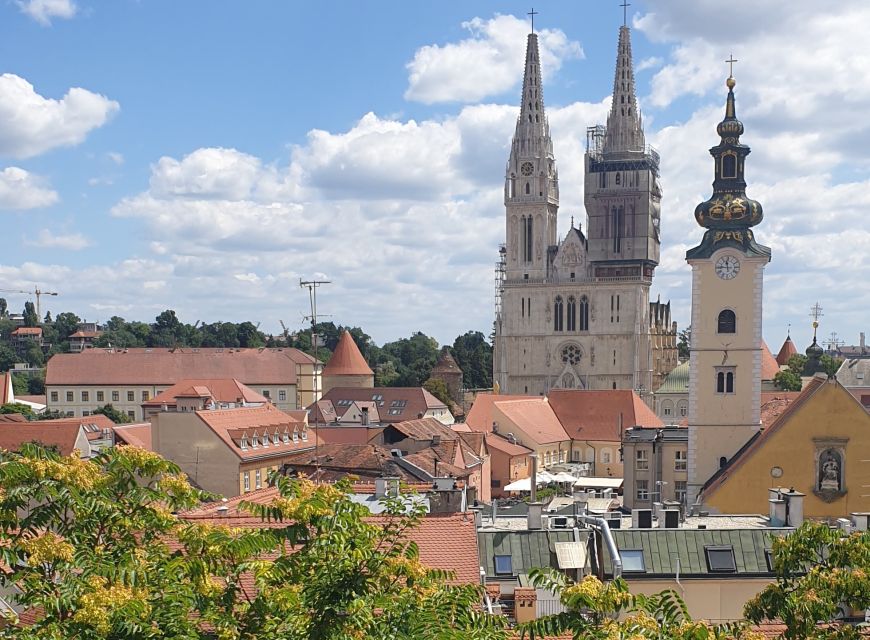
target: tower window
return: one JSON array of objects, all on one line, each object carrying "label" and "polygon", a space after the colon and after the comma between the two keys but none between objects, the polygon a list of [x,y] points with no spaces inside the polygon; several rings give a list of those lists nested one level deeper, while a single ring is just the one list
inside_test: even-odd
[{"label": "tower window", "polygon": [[[612,209],[612,222],[613,250],[614,253],[621,253],[621,242],[624,212],[623,207],[618,207],[614,206]],[[617,184],[619,184],[619,175],[617,172]]]},{"label": "tower window", "polygon": [[564,331],[564,326],[563,319],[564,307],[562,296],[556,296],[554,303],[554,331]]},{"label": "tower window", "polygon": [[579,315],[580,315],[579,326],[580,331],[589,331],[589,302],[588,297],[583,295],[580,300],[580,304]]},{"label": "tower window", "polygon": [[736,178],[736,157],[732,154],[727,154],[722,157],[722,178]]},{"label": "tower window", "polygon": [[522,216],[520,220],[521,224],[521,257],[522,261],[527,263],[532,261],[532,247],[533,231],[532,216]]},{"label": "tower window", "polygon": [[568,299],[567,318],[568,331],[576,331],[576,300],[574,296],[570,296]]},{"label": "tower window", "polygon": [[[530,183],[528,182],[526,182],[525,187],[525,192],[527,195],[530,194]],[[530,122],[531,120],[531,115],[530,117]]]},{"label": "tower window", "polygon": [[735,372],[733,367],[731,368],[717,368],[716,379],[716,392],[722,394],[733,394],[735,386]]},{"label": "tower window", "polygon": [[736,333],[736,316],[735,312],[729,309],[722,310],[718,316],[717,331],[720,334],[732,334]]},{"label": "tower window", "polygon": [[619,172],[616,173],[616,177],[615,179],[616,185],[620,185],[621,183],[621,173]]}]

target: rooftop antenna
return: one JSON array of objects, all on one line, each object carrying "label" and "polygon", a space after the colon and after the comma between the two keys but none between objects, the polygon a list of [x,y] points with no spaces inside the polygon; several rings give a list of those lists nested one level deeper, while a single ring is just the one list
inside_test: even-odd
[{"label": "rooftop antenna", "polygon": [[311,354],[313,358],[313,378],[312,382],[313,394],[313,401],[315,404],[315,422],[314,426],[315,436],[315,483],[320,484],[319,443],[319,421],[316,403],[319,401],[319,382],[320,371],[318,371],[317,356],[317,336],[316,332],[317,318],[317,290],[320,286],[331,283],[331,281],[314,279],[305,281],[300,278],[300,288],[307,288],[309,292],[310,312],[310,316],[305,317],[311,321]]}]

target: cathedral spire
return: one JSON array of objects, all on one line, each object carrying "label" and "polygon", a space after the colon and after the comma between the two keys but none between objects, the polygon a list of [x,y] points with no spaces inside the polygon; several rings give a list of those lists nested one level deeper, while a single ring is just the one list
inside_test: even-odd
[{"label": "cathedral spire", "polygon": [[608,117],[603,152],[644,151],[645,139],[642,126],[642,120],[637,106],[630,37],[630,28],[624,24],[620,29],[611,110]]},{"label": "cathedral spire", "polygon": [[[545,112],[541,79],[540,58],[537,33],[528,34],[520,112],[514,136],[511,160],[518,161],[522,158],[535,158],[552,157],[553,153],[548,123]],[[519,166],[511,168],[518,172]]]}]

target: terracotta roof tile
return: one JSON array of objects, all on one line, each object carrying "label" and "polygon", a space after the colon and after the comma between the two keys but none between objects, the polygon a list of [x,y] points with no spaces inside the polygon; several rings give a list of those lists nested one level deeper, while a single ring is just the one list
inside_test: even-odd
[{"label": "terracotta roof tile", "polygon": [[81,417],[67,417],[41,421],[47,424],[60,425],[65,425],[69,424],[79,426],[83,429],[88,440],[97,440],[103,438],[106,431],[111,429],[116,425],[113,421],[103,414],[92,414],[92,415]]},{"label": "terracotta roof tile", "polygon": [[458,439],[458,434],[435,418],[429,418],[406,420],[401,422],[393,423],[391,427],[406,437],[415,440],[430,440],[435,436],[452,440]]},{"label": "terracotta roof tile", "polygon": [[569,437],[559,420],[547,398],[540,398],[500,401],[496,401],[494,415],[498,416],[499,412],[516,424],[522,427],[526,434],[539,444],[566,441]]},{"label": "terracotta roof tile", "polygon": [[218,379],[185,379],[178,382],[143,404],[145,406],[175,405],[177,397],[189,397],[210,398],[219,403],[236,403],[240,398],[249,403],[267,403],[271,401],[234,378],[220,378]]},{"label": "terracotta roof tile", "polygon": [[762,380],[773,380],[776,374],[781,370],[777,360],[772,354],[767,345],[763,340],[762,345]]},{"label": "terracotta roof tile", "polygon": [[790,337],[790,335],[788,335],[776,357],[776,362],[781,366],[786,366],[791,356],[799,354],[796,347]]},{"label": "terracotta roof tile", "polygon": [[508,400],[537,398],[540,396],[509,395],[486,393],[479,393],[475,398],[472,406],[465,419],[466,424],[474,431],[487,432],[492,432],[492,411],[493,403],[497,401]]},{"label": "terracotta roof tile", "polygon": [[637,394],[630,390],[552,390],[549,396],[549,401],[556,415],[571,438],[576,440],[621,441],[620,426],[620,416],[623,431],[631,426],[664,426],[663,422],[643,401]]},{"label": "terracotta roof tile", "polygon": [[19,327],[14,330],[11,333],[12,336],[17,336],[30,335],[34,336],[43,334],[43,331],[41,327]]},{"label": "terracotta roof tile", "polygon": [[36,421],[32,422],[22,422],[0,423],[0,449],[14,451],[20,449],[21,445],[30,442],[37,442],[43,445],[56,447],[59,453],[66,456],[71,454],[74,450],[81,428],[77,422],[71,421]]},{"label": "terracotta roof tile", "polygon": [[152,437],[152,426],[150,422],[145,423],[116,425],[113,428],[116,438],[116,444],[125,444],[139,447],[153,452]]},{"label": "terracotta roof tile", "polygon": [[[431,409],[447,410],[447,406],[426,390],[420,387],[388,387],[366,388],[336,387],[329,390],[318,403],[314,403],[308,408],[312,410],[311,420],[326,422],[335,420],[328,420],[319,411],[324,401],[330,401],[339,419],[347,412],[351,402],[375,402],[378,410],[379,421],[385,423],[394,423],[416,418]],[[375,420],[370,415],[370,422]]]},{"label": "terracotta roof tile", "polygon": [[486,434],[486,440],[487,446],[491,449],[497,450],[510,456],[518,456],[527,455],[533,451],[522,445],[514,443],[498,434]]},{"label": "terracotta roof tile", "polygon": [[346,375],[373,375],[373,372],[362,355],[349,331],[344,331],[341,336],[332,355],[322,371],[323,376]]},{"label": "terracotta roof tile", "polygon": [[94,348],[80,353],[56,354],[48,362],[46,373],[46,385],[83,385],[87,384],[138,385],[170,385],[185,379],[217,379],[234,378],[250,385],[263,384],[295,384],[297,380],[297,368],[299,364],[313,362],[311,357],[296,349],[259,349],[205,348],[195,349],[133,348],[121,350]]}]

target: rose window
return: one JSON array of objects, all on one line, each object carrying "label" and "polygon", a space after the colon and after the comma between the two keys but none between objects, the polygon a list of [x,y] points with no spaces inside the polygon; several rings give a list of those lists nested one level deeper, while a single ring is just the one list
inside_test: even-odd
[{"label": "rose window", "polygon": [[581,357],[581,353],[579,348],[575,345],[569,345],[562,350],[562,360],[563,362],[571,365],[575,365],[579,364]]}]

